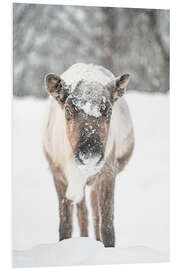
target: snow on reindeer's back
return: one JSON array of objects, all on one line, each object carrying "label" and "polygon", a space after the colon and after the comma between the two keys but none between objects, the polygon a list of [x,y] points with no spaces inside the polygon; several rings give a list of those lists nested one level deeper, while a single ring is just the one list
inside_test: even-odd
[{"label": "snow on reindeer's back", "polygon": [[66,84],[70,86],[71,93],[70,97],[73,98],[73,101],[77,108],[84,111],[86,114],[98,117],[101,115],[100,110],[100,105],[103,99],[104,104],[109,97],[109,93],[104,87],[105,83],[106,84],[114,78],[114,75],[109,71],[103,67],[91,64],[86,64],[80,63],[74,65],[62,74],[61,77],[66,83]]}]

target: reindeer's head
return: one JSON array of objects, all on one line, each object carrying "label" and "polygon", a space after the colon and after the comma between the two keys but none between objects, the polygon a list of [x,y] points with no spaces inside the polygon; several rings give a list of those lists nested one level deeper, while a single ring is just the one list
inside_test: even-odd
[{"label": "reindeer's head", "polygon": [[124,94],[129,78],[128,74],[123,75],[104,85],[98,82],[79,81],[73,89],[64,82],[60,77],[53,74],[48,74],[46,77],[46,84],[48,91],[55,99],[59,104],[64,112],[64,116],[66,120],[66,126],[67,136],[71,145],[74,159],[78,165],[83,165],[82,167],[92,168],[98,171],[98,170],[103,164],[108,136],[111,117],[114,102]]}]

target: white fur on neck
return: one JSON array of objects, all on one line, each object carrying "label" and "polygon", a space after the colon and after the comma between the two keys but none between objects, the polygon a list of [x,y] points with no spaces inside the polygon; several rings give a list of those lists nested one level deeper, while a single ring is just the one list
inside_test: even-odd
[{"label": "white fur on neck", "polygon": [[79,203],[83,198],[84,194],[84,189],[86,184],[89,177],[94,175],[98,173],[102,168],[104,164],[105,163],[101,162],[101,165],[97,166],[80,165],[80,166],[72,159],[70,159],[68,164],[66,164],[65,173],[67,178],[68,184],[68,186],[66,194],[67,199],[71,200],[75,203]]},{"label": "white fur on neck", "polygon": [[67,199],[71,200],[75,203],[79,203],[83,198],[84,194],[84,188],[86,184],[87,180],[87,177],[81,173],[76,164],[75,165],[72,159],[72,161],[69,169],[66,173],[66,175],[68,183],[68,187],[66,193],[66,195]]}]

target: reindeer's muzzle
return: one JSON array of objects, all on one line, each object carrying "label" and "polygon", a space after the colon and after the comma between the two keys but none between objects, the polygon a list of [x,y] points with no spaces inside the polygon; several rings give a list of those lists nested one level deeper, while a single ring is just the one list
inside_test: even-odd
[{"label": "reindeer's muzzle", "polygon": [[80,162],[82,165],[96,166],[100,164],[104,157],[103,145],[102,144],[98,135],[91,135],[91,136],[81,140],[80,141],[77,152],[76,157],[79,163]]}]

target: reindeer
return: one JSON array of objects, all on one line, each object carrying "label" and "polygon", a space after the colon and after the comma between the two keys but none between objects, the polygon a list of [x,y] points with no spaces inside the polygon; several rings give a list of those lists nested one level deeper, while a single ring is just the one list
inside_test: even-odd
[{"label": "reindeer", "polygon": [[53,74],[47,74],[45,78],[45,84],[50,97],[50,102],[45,124],[43,143],[44,152],[49,163],[52,172],[59,201],[59,213],[60,217],[59,236],[59,241],[72,237],[72,216],[74,204],[77,208],[77,216],[80,228],[80,233],[81,237],[88,237],[88,214],[85,199],[85,189],[86,185],[91,185],[91,201],[93,212],[93,217],[96,240],[102,241],[105,247],[115,247],[115,236],[113,220],[114,218],[114,200],[115,178],[118,173],[123,170],[133,151],[134,141],[133,128],[131,118],[127,104],[124,98],[124,94],[129,80],[129,73],[116,77],[108,70],[100,66],[79,63],[72,66],[60,76]]}]

